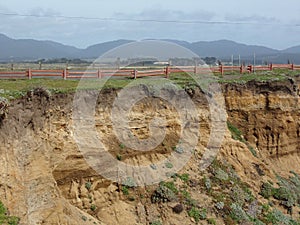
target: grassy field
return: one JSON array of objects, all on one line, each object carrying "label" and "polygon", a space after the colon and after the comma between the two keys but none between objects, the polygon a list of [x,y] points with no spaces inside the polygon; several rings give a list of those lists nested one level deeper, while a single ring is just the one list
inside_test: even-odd
[{"label": "grassy field", "polygon": [[[4,80],[0,80],[0,96],[10,99],[18,98],[24,95],[28,91],[38,87],[43,87],[49,90],[53,93],[63,93],[74,92],[78,89],[89,89],[112,88],[121,88],[127,85],[133,81],[132,79],[120,78],[122,79],[114,79],[88,80],[84,81],[74,80],[50,79],[42,79],[36,78],[31,80],[23,79],[12,80],[8,79]],[[275,70],[273,71],[268,71],[260,72],[249,74],[229,73],[222,77],[218,74],[214,74],[213,78],[220,83],[245,83],[252,80],[261,81],[282,81],[300,74],[300,71],[282,70]],[[169,80],[174,83],[182,87],[191,86],[197,85],[195,81],[188,74],[180,73],[175,74],[171,74]],[[149,82],[154,85],[158,84],[162,80],[155,78],[140,78],[135,81],[139,83]]]}]

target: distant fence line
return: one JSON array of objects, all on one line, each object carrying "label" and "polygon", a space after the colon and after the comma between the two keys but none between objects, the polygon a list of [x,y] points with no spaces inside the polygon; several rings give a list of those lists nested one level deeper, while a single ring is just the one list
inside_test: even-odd
[{"label": "distant fence line", "polygon": [[34,70],[30,69],[22,71],[0,71],[0,78],[5,79],[25,79],[40,78],[53,77],[51,78],[73,79],[90,78],[99,79],[112,76],[119,77],[127,77],[136,79],[140,77],[161,76],[168,78],[171,73],[189,72],[190,73],[198,74],[211,72],[223,75],[229,72],[238,72],[241,74],[248,73],[252,73],[258,71],[271,71],[274,69],[279,69],[300,70],[300,65],[288,64],[269,64],[271,65],[260,66],[262,65],[256,66],[252,65],[244,66],[222,66],[224,65],[210,67],[196,66],[182,66],[178,67],[168,66],[164,68],[158,69],[154,69],[148,70],[144,68],[128,69],[102,69],[86,71],[74,71],[66,69],[60,70]]}]

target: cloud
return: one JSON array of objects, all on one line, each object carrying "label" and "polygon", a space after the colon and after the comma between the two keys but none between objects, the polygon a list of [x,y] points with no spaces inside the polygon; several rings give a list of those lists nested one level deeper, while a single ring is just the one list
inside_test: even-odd
[{"label": "cloud", "polygon": [[155,20],[181,20],[185,21],[198,20],[211,20],[215,17],[215,13],[208,11],[203,10],[199,10],[191,12],[187,12],[178,10],[169,10],[153,8],[149,8],[137,13],[128,13],[118,12],[113,15],[116,17],[122,19],[134,19]]},{"label": "cloud", "polygon": [[61,14],[61,13],[53,9],[49,8],[47,8],[45,9],[40,7],[37,7],[30,9],[28,12],[29,15],[46,16],[50,16],[48,17],[55,16],[60,16]]},{"label": "cloud", "polygon": [[258,15],[243,16],[242,15],[234,14],[228,14],[224,17],[226,21],[235,22],[243,22],[266,23],[278,23],[281,21],[277,18],[273,17],[269,17]]},{"label": "cloud", "polygon": [[[277,48],[283,48],[298,44],[300,29],[296,28],[284,27],[272,25],[263,25],[267,23],[281,23],[277,18],[258,15],[248,15],[228,14],[223,17],[207,10],[197,10],[190,12],[179,10],[168,10],[153,8],[146,9],[132,13],[126,13],[122,12],[114,13],[111,17],[118,19],[156,20],[195,21],[208,21],[225,20],[231,22],[249,22],[250,24],[239,25],[233,24],[195,24],[173,23],[145,22],[139,21],[134,22],[124,21],[108,21],[85,19],[63,18],[58,16],[65,15],[59,11],[46,8],[32,8],[25,14],[32,14],[46,17],[0,16],[0,32],[14,38],[31,38],[43,40],[52,40],[81,47],[86,47],[89,45],[111,40],[122,39],[128,39],[139,40],[148,38],[161,39],[176,39],[190,41],[229,39],[240,42],[252,44],[262,44]],[[13,10],[5,9],[0,4],[0,11],[4,10],[9,13],[14,13]]]}]

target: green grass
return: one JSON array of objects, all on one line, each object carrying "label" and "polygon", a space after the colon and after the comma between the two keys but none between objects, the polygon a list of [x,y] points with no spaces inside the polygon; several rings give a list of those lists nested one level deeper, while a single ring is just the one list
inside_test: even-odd
[{"label": "green grass", "polygon": [[246,142],[245,141],[242,136],[242,132],[236,127],[231,123],[228,120],[227,125],[227,126],[232,135],[232,138],[236,140],[238,140],[242,142]]},{"label": "green grass", "polygon": [[275,69],[272,71],[260,71],[253,73],[247,74],[232,73],[234,74],[228,74],[223,77],[221,77],[219,82],[222,83],[246,83],[253,80],[261,82],[270,81],[282,81],[286,80],[290,77],[293,77],[299,74],[300,74],[300,71],[293,71],[285,69]]},{"label": "green grass", "polygon": [[[133,81],[132,79],[120,78],[104,79],[95,79],[93,80],[89,79],[80,81],[76,80],[48,79],[42,78],[35,78],[30,80],[26,79],[0,79],[0,96],[5,97],[9,99],[18,98],[25,94],[28,91],[38,87],[43,87],[50,90],[53,93],[67,93],[74,92],[78,89],[93,89],[98,90],[102,88],[112,88],[119,89],[124,87]],[[200,84],[201,88],[206,88],[210,82],[229,83],[246,83],[251,80],[262,81],[270,81],[268,80],[281,81],[286,80],[290,77],[300,74],[300,71],[283,70],[276,69],[272,71],[266,71],[249,74],[229,73],[223,77],[222,77],[217,74],[215,76],[207,75],[197,75],[197,83],[190,75],[183,72],[170,74],[169,81],[178,86],[184,88],[194,88]],[[161,78],[139,78],[134,82],[143,84],[144,83],[156,86],[163,83]]]},{"label": "green grass", "polygon": [[106,79],[98,80],[88,80],[80,82],[77,80],[48,79],[42,78],[37,78],[29,80],[25,79],[5,80],[0,80],[0,96],[4,97],[9,99],[18,98],[26,94],[26,92],[35,88],[39,87],[43,87],[49,90],[53,93],[72,93],[77,90],[99,90],[103,88],[105,89],[109,88],[113,88],[117,89],[122,88],[128,84],[132,81],[128,79],[120,80],[122,79],[114,79],[104,80]]},{"label": "green grass", "polygon": [[228,120],[227,122],[227,126],[232,135],[232,138],[246,144],[248,148],[252,154],[253,156],[257,157],[257,153],[253,147],[244,139],[241,131],[231,123]]}]

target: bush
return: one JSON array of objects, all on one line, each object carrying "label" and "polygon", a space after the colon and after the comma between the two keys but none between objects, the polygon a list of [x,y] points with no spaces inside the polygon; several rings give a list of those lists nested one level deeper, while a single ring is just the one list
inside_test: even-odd
[{"label": "bush", "polygon": [[173,164],[169,162],[168,162],[165,164],[166,168],[170,169],[173,168]]},{"label": "bush", "polygon": [[217,202],[215,205],[215,206],[218,210],[222,210],[223,209],[225,205],[224,202]]},{"label": "bush", "polygon": [[149,223],[151,224],[149,225],[162,225],[161,221],[157,220]]},{"label": "bush", "polygon": [[249,218],[246,213],[242,208],[240,205],[233,203],[232,203],[230,207],[231,208],[231,212],[230,217],[234,220],[238,222],[245,221],[249,221]]},{"label": "bush", "polygon": [[122,191],[124,195],[129,195],[129,190],[127,186],[122,186]]},{"label": "bush", "polygon": [[238,140],[242,142],[246,142],[245,141],[242,137],[242,132],[232,124],[229,122],[227,122],[227,126],[232,135],[232,138],[236,140]]},{"label": "bush", "polygon": [[274,189],[272,185],[268,182],[264,182],[261,187],[261,190],[259,194],[263,196],[266,199],[268,199],[273,196],[274,192]]},{"label": "bush", "polygon": [[211,180],[208,178],[204,177],[203,179],[204,183],[205,186],[208,191],[211,189],[212,185],[211,184]]},{"label": "bush", "polygon": [[8,213],[7,209],[6,209],[1,201],[0,202],[0,224],[16,225],[19,224],[20,219],[17,217],[13,216],[9,216]]},{"label": "bush", "polygon": [[122,156],[119,154],[116,156],[117,160],[121,161],[122,160]]},{"label": "bush", "polygon": [[174,182],[162,182],[161,185],[162,185],[173,191],[175,194],[178,194],[178,190],[177,187],[176,187]]},{"label": "bush", "polygon": [[184,173],[186,174],[178,175],[178,176],[182,181],[187,182],[189,181],[189,174],[188,174]]},{"label": "bush", "polygon": [[48,99],[51,97],[51,92],[47,89],[44,87],[38,87],[32,90],[27,93],[27,97],[32,98],[34,94],[35,95],[39,97],[44,97]]},{"label": "bush", "polygon": [[238,186],[240,185],[236,185],[232,188],[231,193],[231,198],[233,201],[235,203],[241,206],[243,206],[245,202],[246,198],[246,193]]},{"label": "bush", "polygon": [[94,205],[91,205],[90,209],[93,211],[95,211],[97,207],[95,206],[97,205],[92,204]]},{"label": "bush", "polygon": [[200,211],[200,218],[201,220],[205,220],[207,217],[207,210],[208,209],[204,208]]},{"label": "bush", "polygon": [[86,189],[89,190],[91,189],[92,183],[90,182],[86,182],[85,185]]},{"label": "bush", "polygon": [[291,218],[285,215],[280,211],[276,209],[271,212],[268,213],[266,217],[266,222],[269,223],[277,225],[291,225],[295,224],[295,225],[299,224]]},{"label": "bush", "polygon": [[278,200],[279,200],[281,205],[282,205],[289,210],[292,210],[292,207],[300,203],[300,182],[299,175],[293,172],[290,172],[294,175],[288,179],[278,176],[277,176],[279,188],[275,188],[269,183],[263,183],[260,194],[267,199],[271,198],[269,197],[273,197]]},{"label": "bush", "polygon": [[214,218],[210,218],[207,220],[208,224],[211,224],[216,225],[216,220]]},{"label": "bush", "polygon": [[0,121],[5,118],[8,112],[8,109],[9,103],[7,99],[3,97],[0,97]]},{"label": "bush", "polygon": [[151,201],[152,203],[167,202],[173,201],[177,200],[177,197],[175,193],[169,188],[163,185],[159,185],[159,186],[154,192],[151,197]]},{"label": "bush", "polygon": [[220,168],[218,168],[215,173],[215,177],[221,181],[227,181],[229,178],[228,174]]},{"label": "bush", "polygon": [[200,218],[200,213],[199,209],[195,208],[197,207],[193,207],[188,211],[188,215],[193,218],[195,218],[193,219],[197,222],[199,222]]}]

